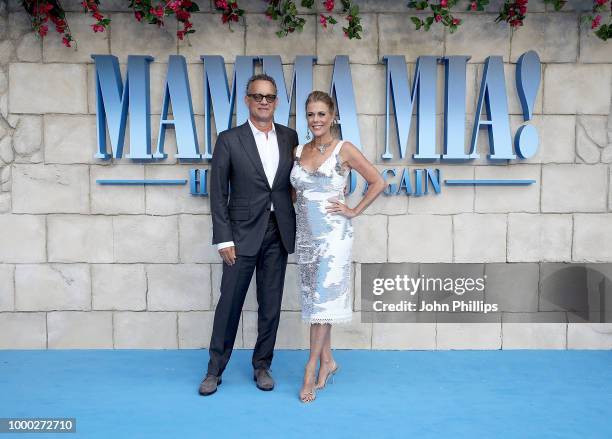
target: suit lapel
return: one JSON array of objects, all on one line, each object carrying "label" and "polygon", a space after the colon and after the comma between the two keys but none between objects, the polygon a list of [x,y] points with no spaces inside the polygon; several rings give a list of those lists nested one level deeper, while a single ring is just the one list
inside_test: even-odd
[{"label": "suit lapel", "polygon": [[273,182],[272,187],[276,185],[281,174],[286,164],[289,157],[289,151],[287,147],[288,141],[284,135],[282,130],[279,130],[278,124],[275,124],[275,128],[279,153],[279,161],[276,172]]},{"label": "suit lapel", "polygon": [[253,164],[256,170],[264,180],[269,188],[269,185],[257,147],[252,131],[248,122],[248,121],[241,126],[241,130],[240,134],[241,144],[247,155]]}]

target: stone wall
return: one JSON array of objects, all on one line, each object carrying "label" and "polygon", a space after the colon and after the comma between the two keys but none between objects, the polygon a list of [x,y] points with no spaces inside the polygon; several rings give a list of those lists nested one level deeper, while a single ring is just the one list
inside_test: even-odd
[{"label": "stone wall", "polygon": [[[199,134],[203,125],[200,54],[223,54],[230,72],[237,54],[280,54],[290,73],[295,54],[316,54],[315,88],[328,90],[335,54],[350,55],[364,153],[382,169],[389,164],[380,160],[384,139],[384,67],[380,62],[382,55],[405,55],[412,75],[417,55],[469,54],[467,109],[473,113],[485,56],[504,56],[513,133],[523,118],[514,87],[514,64],[520,54],[531,49],[538,51],[544,67],[534,118],[542,142],[537,156],[520,164],[489,166],[483,160],[465,165],[440,165],[446,178],[534,178],[538,183],[526,188],[444,188],[439,196],[379,198],[355,223],[354,273],[357,290],[362,262],[612,262],[612,115],[612,43],[603,43],[579,24],[580,12],[568,4],[567,11],[545,15],[542,1],[529,2],[530,13],[523,28],[513,34],[507,26],[494,23],[498,0],[483,14],[456,14],[466,22],[453,36],[438,26],[428,33],[415,32],[404,1],[360,0],[365,30],[362,41],[345,41],[339,25],[331,32],[322,32],[311,15],[302,33],[279,40],[264,15],[265,1],[240,1],[247,8],[246,27],[236,26],[228,33],[207,2],[193,20],[197,31],[186,43],[175,39],[176,23],[169,20],[165,30],[134,22],[124,0],[102,1],[112,18],[112,30],[103,34],[92,34],[87,17],[76,11],[67,14],[79,50],[65,49],[53,31],[43,42],[35,37],[17,0],[0,0],[0,348],[207,348],[221,276],[221,261],[212,245],[209,199],[191,196],[185,187],[104,187],[94,181],[101,178],[186,178],[192,165],[176,163],[172,134],[168,139],[169,160],[153,164],[133,164],[126,160],[105,162],[95,159],[95,108],[91,54],[115,54],[123,64],[128,54],[148,54],[157,58],[151,69],[153,130],[157,131],[166,63],[170,54],[181,54],[187,58]],[[357,296],[353,324],[333,330],[335,348],[399,349],[612,348],[612,325],[487,323],[481,324],[361,324]],[[303,348],[308,346],[308,329],[299,319],[295,263],[290,258],[277,348]],[[256,337],[256,300],[250,290],[238,334],[237,347],[252,348]],[[414,162],[391,161],[393,165],[412,168]],[[467,114],[470,130],[474,114]]]}]

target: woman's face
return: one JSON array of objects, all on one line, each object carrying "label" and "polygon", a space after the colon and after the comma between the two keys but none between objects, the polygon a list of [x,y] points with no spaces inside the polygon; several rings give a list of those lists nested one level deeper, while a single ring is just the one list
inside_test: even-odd
[{"label": "woman's face", "polygon": [[330,110],[326,103],[320,101],[316,101],[308,104],[306,113],[308,126],[314,137],[318,137],[327,136],[330,131],[332,122],[335,116]]}]

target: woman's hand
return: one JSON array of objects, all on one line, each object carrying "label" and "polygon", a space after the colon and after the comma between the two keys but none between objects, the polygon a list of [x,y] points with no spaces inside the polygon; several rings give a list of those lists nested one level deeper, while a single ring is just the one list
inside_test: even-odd
[{"label": "woman's hand", "polygon": [[353,209],[350,208],[345,204],[337,200],[329,200],[330,205],[326,206],[327,213],[330,213],[342,215],[348,218],[353,218],[357,216],[357,212]]}]

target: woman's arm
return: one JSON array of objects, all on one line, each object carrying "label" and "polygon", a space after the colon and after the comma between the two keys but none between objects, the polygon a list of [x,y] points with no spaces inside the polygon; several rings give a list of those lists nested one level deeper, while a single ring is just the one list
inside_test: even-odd
[{"label": "woman's arm", "polygon": [[352,209],[340,202],[332,202],[332,205],[327,208],[328,212],[340,213],[349,218],[355,217],[363,212],[380,194],[384,190],[385,182],[377,170],[360,151],[351,142],[345,142],[342,146],[339,154],[342,166],[347,166],[351,169],[355,169],[368,182],[368,189],[366,193],[359,203]]}]

